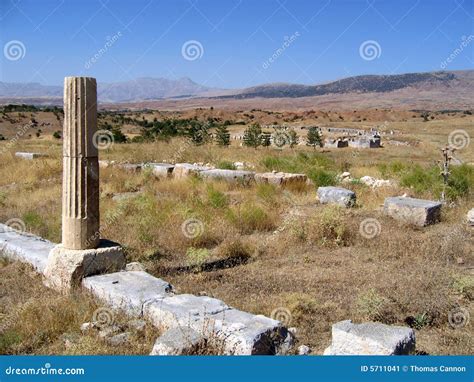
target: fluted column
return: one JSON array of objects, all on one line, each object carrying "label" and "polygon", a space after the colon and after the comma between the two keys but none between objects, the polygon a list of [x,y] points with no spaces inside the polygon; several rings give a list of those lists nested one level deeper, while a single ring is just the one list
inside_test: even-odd
[{"label": "fluted column", "polygon": [[100,240],[99,221],[99,183],[98,150],[94,142],[94,135],[97,130],[97,87],[95,78],[85,77],[66,77],[64,83],[64,117],[63,140],[63,183],[62,206],[62,244],[64,248],[81,250],[86,249],[97,248]]}]

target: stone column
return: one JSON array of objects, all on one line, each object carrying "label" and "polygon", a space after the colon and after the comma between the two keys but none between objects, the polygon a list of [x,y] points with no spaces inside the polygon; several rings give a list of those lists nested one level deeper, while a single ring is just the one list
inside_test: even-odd
[{"label": "stone column", "polygon": [[54,247],[49,254],[47,266],[44,271],[44,281],[46,285],[62,292],[67,292],[80,286],[83,278],[92,275],[119,271],[125,267],[125,256],[119,244],[100,238],[99,203],[99,182],[98,149],[94,142],[97,129],[97,87],[95,78],[81,77],[66,77],[64,84],[64,105],[63,162],[62,228],[62,243]]},{"label": "stone column", "polygon": [[100,239],[99,226],[99,183],[98,150],[94,142],[94,135],[97,130],[97,87],[95,78],[83,77],[66,77],[64,83],[64,117],[63,140],[63,183],[62,206],[62,243],[64,248],[78,250],[96,248],[99,244]]}]

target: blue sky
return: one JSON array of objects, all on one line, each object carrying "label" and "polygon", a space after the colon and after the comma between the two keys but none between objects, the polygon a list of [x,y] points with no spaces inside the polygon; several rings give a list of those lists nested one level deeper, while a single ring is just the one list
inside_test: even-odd
[{"label": "blue sky", "polygon": [[[448,70],[472,69],[474,65],[474,0],[402,0],[398,1],[334,0],[115,0],[0,0],[0,41],[3,52],[1,56],[0,80],[10,82],[38,82],[51,85],[61,85],[64,76],[73,75],[94,76],[101,82],[125,81],[141,77],[164,77],[173,79],[186,76],[209,87],[238,88],[269,82],[319,83],[358,74],[385,74],[440,70],[443,65]],[[450,62],[445,61],[453,54]]]}]

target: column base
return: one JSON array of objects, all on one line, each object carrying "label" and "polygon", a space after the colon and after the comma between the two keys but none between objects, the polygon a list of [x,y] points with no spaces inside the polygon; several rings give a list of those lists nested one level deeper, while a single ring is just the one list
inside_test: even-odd
[{"label": "column base", "polygon": [[61,244],[57,245],[50,251],[46,268],[44,272],[44,284],[49,287],[64,293],[68,293],[80,286],[82,279],[85,277],[98,274],[116,272],[124,269],[126,263],[124,254],[121,246],[114,242],[102,239],[96,249],[76,250],[64,248]]}]

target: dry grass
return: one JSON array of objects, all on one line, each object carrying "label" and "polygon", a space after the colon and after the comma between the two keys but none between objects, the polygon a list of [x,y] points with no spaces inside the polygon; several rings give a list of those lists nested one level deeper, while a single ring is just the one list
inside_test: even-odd
[{"label": "dry grass", "polygon": [[[126,344],[121,346],[113,346],[101,338],[96,330],[92,330],[82,333],[80,329],[81,324],[85,322],[91,322],[97,309],[103,308],[88,295],[80,293],[69,296],[62,296],[42,286],[41,277],[29,267],[18,263],[11,263],[1,260],[0,265],[0,318],[0,354],[66,354],[70,355],[81,354],[149,354],[154,342],[159,333],[153,326],[147,324],[144,331],[131,331],[130,341]],[[115,312],[107,311],[110,315],[108,325],[116,325],[128,331],[127,324],[130,320],[126,315]]]},{"label": "dry grass", "polygon": [[[314,186],[295,190],[284,190],[268,185],[244,187],[220,182],[205,182],[197,178],[178,180],[158,180],[145,173],[127,173],[115,168],[101,169],[101,222],[103,236],[124,244],[129,259],[143,262],[150,272],[171,282],[179,292],[202,293],[222,299],[229,305],[255,313],[270,315],[276,308],[283,307],[291,312],[291,326],[298,327],[298,339],[320,353],[330,343],[330,325],[345,318],[357,321],[372,320],[416,327],[418,350],[432,354],[472,354],[472,323],[464,328],[453,329],[448,323],[448,312],[459,305],[472,312],[473,231],[468,229],[463,222],[468,209],[472,208],[472,192],[444,210],[441,224],[421,229],[400,224],[382,215],[380,208],[385,197],[405,193],[416,197],[435,198],[434,190],[419,191],[400,187],[373,190],[360,184],[347,185],[358,194],[357,208],[347,210],[316,204]],[[257,171],[267,171],[280,166],[328,174],[349,170],[355,176],[369,175],[382,177],[380,164],[399,160],[428,167],[439,157],[438,148],[452,128],[464,128],[474,136],[471,119],[459,118],[447,130],[441,121],[427,122],[392,122],[403,134],[403,138],[422,141],[417,148],[388,146],[379,150],[326,150],[313,156],[311,148],[299,147],[295,150],[251,149],[235,146],[225,149],[212,146],[192,147],[177,139],[169,143],[116,145],[101,154],[101,158],[133,162],[158,161],[217,163],[221,161],[246,161]],[[87,334],[67,350],[60,336],[66,333],[78,334],[79,325],[89,319],[97,305],[86,296],[60,297],[40,286],[40,280],[25,268],[15,264],[3,264],[2,269],[2,314],[16,311],[30,298],[33,305],[6,335],[2,335],[4,353],[102,353],[115,352],[91,334]],[[5,221],[16,216],[24,221],[28,230],[57,242],[60,237],[60,195],[61,173],[60,148],[56,142],[22,141],[0,156],[0,220]],[[374,239],[364,238],[359,232],[360,223],[366,218],[377,218],[382,232]],[[12,152],[19,151],[49,151],[50,159],[24,161],[14,158]],[[183,234],[182,225],[191,218],[202,222],[200,235],[191,238]],[[135,198],[118,201],[111,200],[113,195],[122,192],[139,192]],[[139,353],[149,351],[150,343],[145,341],[148,348],[134,346],[121,352]],[[461,156],[468,161],[474,160],[472,153],[464,150]],[[39,306],[46,312],[38,318]]]}]

